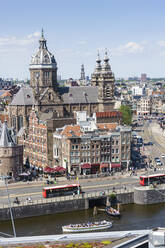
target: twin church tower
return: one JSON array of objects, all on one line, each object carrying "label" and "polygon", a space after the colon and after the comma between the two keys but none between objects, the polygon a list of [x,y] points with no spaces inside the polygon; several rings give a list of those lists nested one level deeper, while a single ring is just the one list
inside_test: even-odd
[{"label": "twin church tower", "polygon": [[90,115],[95,112],[99,112],[113,110],[114,106],[114,74],[112,73],[107,52],[105,52],[105,56],[102,64],[98,53],[95,70],[91,76],[91,86],[59,87],[57,80],[57,63],[54,56],[49,51],[47,47],[47,42],[42,31],[41,37],[39,40],[39,49],[32,57],[29,68],[30,72],[30,86],[23,86],[14,97],[9,107],[9,121],[11,126],[14,126],[17,132],[20,128],[28,126],[28,120],[32,106],[37,111],[41,119],[47,114],[47,118],[73,117],[75,111],[87,111],[88,115]]}]

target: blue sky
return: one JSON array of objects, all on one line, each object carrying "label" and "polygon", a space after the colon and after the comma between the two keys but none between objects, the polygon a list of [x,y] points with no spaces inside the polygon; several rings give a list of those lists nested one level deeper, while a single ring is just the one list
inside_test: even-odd
[{"label": "blue sky", "polygon": [[163,0],[65,0],[32,0],[25,1],[21,0],[0,0],[1,11],[0,18],[0,77],[12,77],[22,79],[29,78],[29,71],[28,69],[31,57],[38,48],[38,41],[42,27],[44,28],[45,37],[47,40],[48,49],[54,54],[58,65],[58,73],[64,78],[79,78],[81,64],[84,63],[86,75],[90,76],[94,69],[97,52],[98,48],[103,59],[105,47],[109,53],[112,70],[116,77],[140,76],[141,73],[145,72],[152,77],[165,77],[165,1]]}]

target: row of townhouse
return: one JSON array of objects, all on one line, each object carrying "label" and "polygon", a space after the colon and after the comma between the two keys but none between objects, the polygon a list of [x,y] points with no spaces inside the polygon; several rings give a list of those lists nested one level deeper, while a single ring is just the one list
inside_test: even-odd
[{"label": "row of townhouse", "polygon": [[[56,130],[56,128],[62,128],[66,125],[74,125],[77,121],[81,127],[85,131],[92,131],[97,129],[97,126],[105,132],[106,131],[113,127],[114,129],[119,122],[120,124],[122,116],[120,112],[103,112],[97,113],[92,117],[88,117],[85,111],[83,112],[76,112],[76,118],[69,118],[65,119],[65,118],[49,120],[43,120],[33,108],[30,114],[29,119],[29,125],[28,129],[21,128],[17,135],[17,139],[18,143],[24,146],[24,164],[27,158],[32,166],[39,168],[43,168],[48,166],[53,167],[57,165],[55,158],[54,160],[53,147],[53,134]],[[102,119],[105,122],[111,121],[112,123],[104,123],[106,124],[98,123],[96,126],[96,122],[101,122]],[[65,151],[65,144],[63,148]],[[59,165],[62,166],[63,162]]]},{"label": "row of townhouse", "polygon": [[165,107],[164,100],[158,97],[157,98],[151,97],[143,97],[138,100],[137,102],[137,99],[134,103],[134,108],[136,108],[137,117],[138,116],[147,116],[151,114],[164,114],[165,112]]},{"label": "row of townhouse", "polygon": [[100,170],[104,171],[109,170],[116,169],[120,170],[125,168],[129,165],[130,161],[131,135],[131,128],[126,126],[118,126],[114,127],[114,123],[110,128],[110,123],[108,132],[107,128],[103,129],[99,125],[97,130],[86,132],[82,129],[80,125],[69,125],[64,127],[60,129],[57,129],[53,136],[54,163],[58,165],[62,165],[69,172],[76,171],[77,174],[81,173],[82,174],[95,173]]}]

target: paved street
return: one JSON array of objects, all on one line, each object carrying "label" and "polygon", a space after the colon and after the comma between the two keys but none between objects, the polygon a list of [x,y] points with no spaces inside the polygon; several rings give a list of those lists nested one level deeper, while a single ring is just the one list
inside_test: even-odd
[{"label": "paved street", "polygon": [[[130,178],[129,174],[123,176],[118,174],[117,176],[93,179],[83,179],[79,181],[83,191],[87,193],[98,191],[102,191],[106,189],[113,189],[114,186],[115,188],[116,189],[120,189],[125,187],[129,188],[133,186],[131,185],[139,185],[138,180],[138,176],[131,176]],[[42,182],[30,182],[29,184],[25,183],[18,184],[18,183],[14,184],[10,184],[8,185],[9,189],[10,197],[12,201],[17,196],[22,201],[26,201],[26,198],[30,196],[34,200],[42,198],[42,189],[44,185]],[[6,190],[5,186],[1,186],[0,189],[0,199],[1,203],[7,203],[7,197]],[[77,181],[76,180],[72,181],[64,180],[66,181],[59,181],[56,185],[65,184],[77,183]]]},{"label": "paved street", "polygon": [[[150,159],[152,159],[152,165],[156,166],[155,165],[154,157],[159,157],[162,163],[161,169],[165,169],[165,159],[161,158],[161,154],[165,154],[165,136],[163,136],[163,132],[156,120],[151,122],[149,121],[145,121],[143,127],[140,128],[145,131],[140,134],[143,138],[145,143],[146,142],[153,142],[153,145],[147,146],[144,147],[144,153],[147,154]],[[159,165],[158,167],[157,165],[157,169],[160,169]]]}]

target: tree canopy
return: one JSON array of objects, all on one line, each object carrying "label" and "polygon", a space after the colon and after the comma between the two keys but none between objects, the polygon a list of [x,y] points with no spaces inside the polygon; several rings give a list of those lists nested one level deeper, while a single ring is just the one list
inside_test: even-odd
[{"label": "tree canopy", "polygon": [[132,115],[131,108],[129,106],[125,105],[121,105],[120,109],[119,109],[122,114],[123,120],[123,124],[130,125],[132,122]]}]

